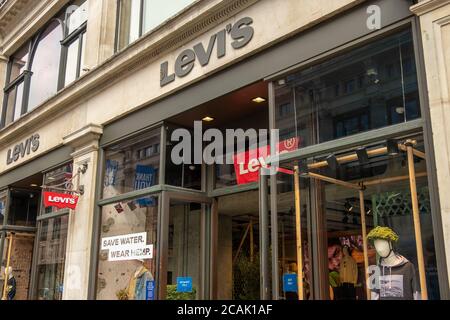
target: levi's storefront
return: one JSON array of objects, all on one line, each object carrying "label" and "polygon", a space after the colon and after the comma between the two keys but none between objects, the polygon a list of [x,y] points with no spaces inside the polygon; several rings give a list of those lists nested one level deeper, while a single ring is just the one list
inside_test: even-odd
[{"label": "levi's storefront", "polygon": [[[436,201],[430,140],[427,124],[427,103],[425,99],[416,21],[410,14],[407,2],[374,1],[386,14],[381,29],[371,30],[366,27],[367,5],[360,5],[313,29],[265,50],[105,127],[100,158],[98,214],[94,225],[96,249],[90,291],[93,298],[126,300],[181,299],[331,299],[335,300],[422,299],[439,299],[448,289],[439,286],[446,278],[446,270],[442,268],[443,247],[434,240],[441,227]],[[261,175],[260,170],[271,162],[269,143],[255,145],[269,129],[279,129],[279,142],[274,145],[279,155],[278,171],[271,175]],[[212,154],[217,158],[229,158],[233,161],[209,163],[202,155],[212,141],[226,136],[230,131],[257,132],[247,135],[240,149],[234,139],[224,139]],[[172,61],[163,61],[161,68],[161,87],[190,74],[189,54],[183,51],[187,57],[174,74],[169,73]],[[243,38],[250,43],[262,26],[242,13]],[[387,257],[373,244],[376,239],[389,244]],[[175,160],[173,155],[180,155],[182,161]],[[235,161],[242,155],[244,162]]]}]

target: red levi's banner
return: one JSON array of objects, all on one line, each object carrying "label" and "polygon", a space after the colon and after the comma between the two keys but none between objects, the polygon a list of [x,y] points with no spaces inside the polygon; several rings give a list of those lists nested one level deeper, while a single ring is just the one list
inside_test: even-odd
[{"label": "red levi's banner", "polygon": [[75,196],[71,194],[68,194],[52,192],[45,191],[43,194],[44,200],[44,205],[46,208],[49,207],[54,206],[60,209],[68,208],[71,209],[75,209],[78,201],[78,196]]},{"label": "red levi's banner", "polygon": [[[255,182],[257,182],[259,178],[259,169],[262,167],[268,167],[266,161],[270,155],[270,145],[266,146],[233,155],[233,159],[235,171],[236,172],[237,184],[245,184]],[[278,144],[276,152],[279,154],[289,152],[298,149],[300,140],[297,136],[280,142]],[[280,168],[278,171],[283,172],[287,171]],[[239,159],[243,163],[237,163]]]}]

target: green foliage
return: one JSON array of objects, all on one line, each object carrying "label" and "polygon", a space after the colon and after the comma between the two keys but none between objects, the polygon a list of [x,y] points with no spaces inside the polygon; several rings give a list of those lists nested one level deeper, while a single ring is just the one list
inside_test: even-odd
[{"label": "green foliage", "polygon": [[233,291],[234,299],[243,300],[256,300],[260,299],[260,272],[259,257],[256,253],[252,261],[246,254],[241,254],[238,258],[234,266],[233,271]]},{"label": "green foliage", "polygon": [[167,300],[195,300],[196,298],[196,291],[195,287],[192,288],[192,292],[177,292],[177,286],[175,285],[167,285]]},{"label": "green foliage", "polygon": [[378,239],[389,240],[387,241],[397,242],[399,238],[397,234],[391,229],[389,227],[385,227],[377,226],[377,227],[370,231],[368,235],[367,234],[367,239],[372,241]]}]

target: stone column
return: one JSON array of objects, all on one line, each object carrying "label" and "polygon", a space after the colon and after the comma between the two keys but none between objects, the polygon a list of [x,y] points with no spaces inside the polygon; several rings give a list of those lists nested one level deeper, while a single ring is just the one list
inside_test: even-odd
[{"label": "stone column", "polygon": [[86,41],[85,62],[83,68],[85,72],[94,68],[103,62],[114,54],[115,31],[116,25],[117,1],[105,0],[88,0],[88,19],[86,35]]},{"label": "stone column", "polygon": [[79,178],[74,178],[74,188],[81,186],[84,188],[84,192],[79,198],[78,204],[76,209],[70,211],[69,220],[67,242],[63,297],[64,300],[83,300],[88,298],[88,294],[90,261],[92,250],[91,246],[93,233],[93,221],[95,205],[95,193],[99,144],[99,139],[103,131],[101,126],[91,124],[63,138],[64,144],[72,146],[74,150],[72,154],[74,164],[73,169],[74,175],[85,166],[86,170],[84,173],[79,173]]},{"label": "stone column", "polygon": [[[434,148],[434,154],[436,170],[436,179],[439,192],[439,203],[441,215],[443,239],[439,236],[434,240],[445,248],[445,257],[441,263],[441,268],[446,261],[447,275],[450,275],[450,198],[448,194],[450,188],[450,81],[450,0],[423,0],[410,9],[420,17],[420,25],[427,85],[430,119]],[[449,299],[449,282],[446,290],[441,290],[441,295],[447,294],[440,299]],[[440,287],[445,286],[440,278]]]}]

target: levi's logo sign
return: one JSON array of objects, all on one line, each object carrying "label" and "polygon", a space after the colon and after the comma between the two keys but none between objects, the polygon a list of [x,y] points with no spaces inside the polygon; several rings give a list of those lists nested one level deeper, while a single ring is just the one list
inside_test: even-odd
[{"label": "levi's logo sign", "polygon": [[222,30],[212,35],[207,43],[197,43],[191,48],[185,49],[179,54],[171,68],[174,71],[169,74],[169,62],[166,61],[161,64],[160,75],[160,86],[162,87],[176,80],[176,77],[181,78],[187,76],[193,69],[196,61],[203,67],[209,64],[210,60],[213,55],[214,49],[216,47],[217,58],[221,58],[226,55],[227,43],[227,39],[230,38],[230,45],[235,50],[245,47],[252,39],[255,31],[251,25],[253,23],[253,19],[249,17],[243,17],[233,24],[229,24]]},{"label": "levi's logo sign", "polygon": [[75,209],[78,201],[78,196],[70,195],[72,194],[67,194],[52,192],[46,192],[48,191],[44,192],[44,206],[47,207],[52,207],[52,206],[56,207],[60,209],[67,208],[71,209]]},{"label": "levi's logo sign", "polygon": [[25,155],[29,155],[30,153],[35,152],[38,150],[39,146],[39,138],[40,138],[39,134],[34,134],[24,141],[16,145],[12,148],[7,151],[7,165],[17,161],[21,158],[25,157]]}]

